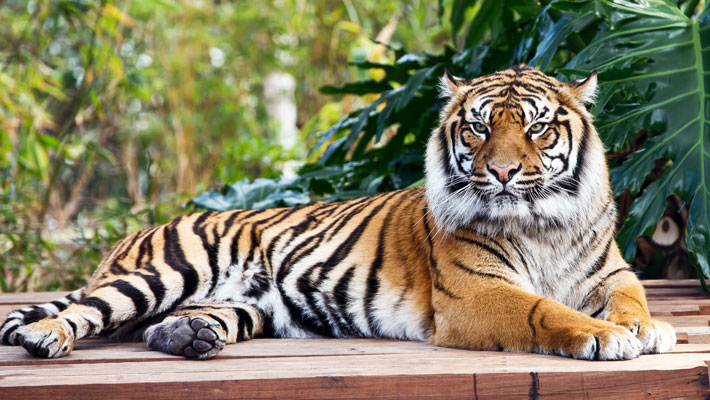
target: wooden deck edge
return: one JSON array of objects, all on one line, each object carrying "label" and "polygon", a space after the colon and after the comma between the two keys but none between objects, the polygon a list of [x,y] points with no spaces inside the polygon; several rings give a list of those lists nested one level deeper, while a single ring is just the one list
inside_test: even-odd
[{"label": "wooden deck edge", "polygon": [[53,398],[102,398],[108,395],[113,399],[149,398],[154,399],[194,399],[196,394],[205,395],[211,398],[255,398],[326,399],[349,398],[403,398],[410,399],[433,398],[515,398],[526,397],[530,399],[549,398],[613,398],[636,399],[661,398],[704,398],[708,396],[708,367],[696,367],[682,370],[652,371],[556,373],[454,374],[370,376],[339,376],[300,378],[242,380],[209,380],[194,382],[123,383],[119,384],[66,385],[4,388],[0,389],[3,399]]}]

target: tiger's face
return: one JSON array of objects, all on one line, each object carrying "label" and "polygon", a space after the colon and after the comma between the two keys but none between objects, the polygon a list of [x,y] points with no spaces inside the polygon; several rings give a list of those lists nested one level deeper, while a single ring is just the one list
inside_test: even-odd
[{"label": "tiger's face", "polygon": [[475,222],[491,229],[559,226],[572,222],[596,194],[608,192],[608,180],[603,148],[584,104],[593,99],[596,86],[596,73],[581,81],[564,83],[526,66],[520,66],[469,81],[446,74],[441,83],[442,91],[448,102],[441,113],[441,123],[430,139],[427,150],[427,190],[428,204],[438,224],[447,230]]}]

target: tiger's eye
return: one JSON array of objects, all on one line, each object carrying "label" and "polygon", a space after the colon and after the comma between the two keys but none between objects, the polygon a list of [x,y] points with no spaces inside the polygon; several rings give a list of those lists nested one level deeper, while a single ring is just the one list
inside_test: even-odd
[{"label": "tiger's eye", "polygon": [[534,124],[528,128],[528,133],[531,134],[539,134],[545,130],[547,126],[547,124],[543,123],[536,123]]},{"label": "tiger's eye", "polygon": [[483,134],[487,133],[487,126],[481,123],[474,123],[473,125],[473,129],[478,133],[483,133]]}]

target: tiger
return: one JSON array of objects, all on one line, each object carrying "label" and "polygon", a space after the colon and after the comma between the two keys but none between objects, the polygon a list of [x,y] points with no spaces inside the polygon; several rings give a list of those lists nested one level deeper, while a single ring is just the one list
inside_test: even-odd
[{"label": "tiger", "polygon": [[0,339],[4,345],[19,345],[36,357],[53,358],[68,355],[77,340],[103,334],[121,340],[145,341],[147,349],[196,360],[212,359],[227,345],[259,337],[290,338],[385,338],[423,342],[453,348],[552,354],[587,360],[623,360],[671,350],[677,340],[671,325],[651,318],[642,285],[614,242],[617,214],[602,142],[587,107],[594,102],[598,73],[566,83],[523,64],[473,79],[458,78],[446,70],[440,80],[440,118],[424,149],[425,185],[339,202],[319,202],[288,208],[199,212],[181,216],[166,224],[140,230],[115,243],[85,286],[59,300],[10,312],[0,329]]}]

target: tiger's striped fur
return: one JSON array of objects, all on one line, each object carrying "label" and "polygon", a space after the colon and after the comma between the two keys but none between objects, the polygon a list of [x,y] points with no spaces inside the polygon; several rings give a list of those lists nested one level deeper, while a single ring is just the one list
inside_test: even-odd
[{"label": "tiger's striped fur", "polygon": [[524,65],[470,81],[447,75],[441,81],[447,104],[428,144],[426,158],[427,188],[407,189],[339,203],[318,203],[294,208],[200,213],[180,217],[168,224],[139,231],[118,242],[102,262],[86,288],[59,307],[48,306],[14,311],[0,328],[0,339],[4,344],[21,345],[36,356],[57,357],[69,354],[76,339],[108,333],[124,339],[143,336],[149,348],[197,359],[213,358],[224,345],[259,336],[290,337],[381,337],[423,341],[450,347],[552,353],[587,359],[626,359],[671,349],[676,341],[672,327],[650,318],[642,286],[623,259],[614,240],[616,213],[602,147],[584,104],[594,97],[596,74],[582,81],[565,84]]}]

